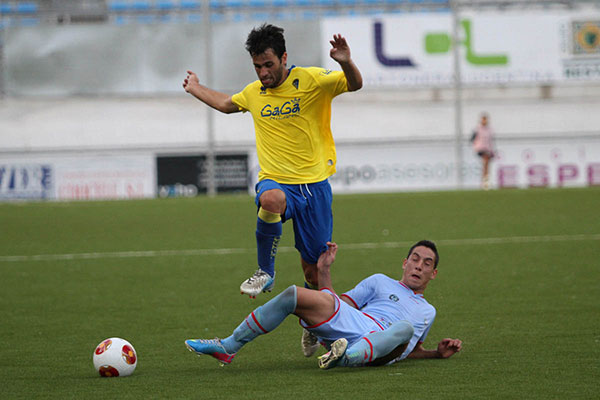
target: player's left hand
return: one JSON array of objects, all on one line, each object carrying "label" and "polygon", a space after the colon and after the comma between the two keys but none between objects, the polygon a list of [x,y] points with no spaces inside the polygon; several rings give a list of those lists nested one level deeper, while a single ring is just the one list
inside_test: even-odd
[{"label": "player's left hand", "polygon": [[437,348],[437,352],[440,354],[441,358],[447,358],[460,351],[462,347],[462,341],[458,339],[445,338],[440,341]]},{"label": "player's left hand", "polygon": [[330,51],[330,57],[339,63],[347,62],[350,61],[351,57],[350,49],[345,38],[339,34],[335,34],[330,42],[333,48]]}]

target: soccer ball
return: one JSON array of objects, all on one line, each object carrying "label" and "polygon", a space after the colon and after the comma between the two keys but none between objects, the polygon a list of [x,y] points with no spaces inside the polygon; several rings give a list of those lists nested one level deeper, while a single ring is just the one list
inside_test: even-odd
[{"label": "soccer ball", "polygon": [[135,350],[129,342],[121,338],[112,337],[103,341],[95,348],[93,355],[93,363],[95,368],[102,377],[117,377],[130,376],[134,371],[137,364],[137,355]]}]

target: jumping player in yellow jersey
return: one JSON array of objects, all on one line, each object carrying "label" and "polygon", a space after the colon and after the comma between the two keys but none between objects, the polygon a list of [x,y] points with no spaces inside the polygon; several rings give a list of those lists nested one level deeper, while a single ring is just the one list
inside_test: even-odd
[{"label": "jumping player in yellow jersey", "polygon": [[200,84],[196,74],[190,70],[182,85],[186,91],[209,106],[224,113],[250,112],[254,121],[257,151],[260,168],[255,200],[258,208],[256,236],[259,269],[239,287],[242,293],[254,297],[260,293],[272,290],[275,276],[274,261],[284,222],[292,218],[295,235],[295,246],[300,253],[306,288],[318,288],[318,281],[316,265],[320,255],[328,249],[327,244],[332,238],[333,217],[331,209],[332,195],[328,177],[335,173],[336,153],[330,125],[332,99],[345,91],[356,91],[362,87],[362,77],[351,57],[350,49],[344,37],[338,34],[332,37],[330,55],[340,66],[343,71],[332,71],[315,67],[306,68],[287,65],[287,55],[282,28],[266,24],[250,31],[245,46],[251,57],[258,79],[233,96],[213,90]]}]

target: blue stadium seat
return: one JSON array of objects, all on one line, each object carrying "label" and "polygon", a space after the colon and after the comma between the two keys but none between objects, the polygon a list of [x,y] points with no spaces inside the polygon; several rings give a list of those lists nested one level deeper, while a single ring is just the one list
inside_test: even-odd
[{"label": "blue stadium seat", "polygon": [[179,18],[170,14],[166,14],[158,16],[157,17],[157,18],[160,23],[167,24],[180,21],[179,20]]},{"label": "blue stadium seat", "polygon": [[18,3],[16,6],[16,12],[19,14],[33,14],[37,12],[38,10],[38,6],[36,3],[28,2],[24,2],[22,3]]},{"label": "blue stadium seat", "polygon": [[299,7],[309,7],[313,5],[315,1],[311,0],[294,0],[292,4]]},{"label": "blue stadium seat", "polygon": [[137,16],[136,17],[136,22],[137,22],[141,24],[150,24],[156,22],[156,19],[154,15],[139,15]]},{"label": "blue stadium seat", "polygon": [[239,8],[243,6],[243,2],[240,0],[225,0],[225,5],[226,7],[234,9],[235,8]]},{"label": "blue stadium seat", "polygon": [[13,9],[11,4],[7,3],[1,3],[0,6],[0,14],[9,14],[13,13]]},{"label": "blue stadium seat", "polygon": [[117,15],[113,20],[114,24],[119,25],[124,25],[128,23],[129,21],[129,19],[125,16],[121,15]]},{"label": "blue stadium seat", "polygon": [[266,0],[249,0],[248,5],[252,8],[266,8],[267,6],[268,5]]},{"label": "blue stadium seat", "polygon": [[27,18],[23,18],[19,19],[18,24],[21,26],[32,26],[37,25],[40,23],[40,19],[39,18],[31,17],[25,17]]},{"label": "blue stadium seat", "polygon": [[155,5],[156,8],[162,11],[170,11],[175,9],[175,5],[173,1],[171,0],[158,0],[156,4]]},{"label": "blue stadium seat", "polygon": [[224,7],[224,3],[220,0],[210,0],[209,4],[211,9],[221,9]]},{"label": "blue stadium seat", "polygon": [[210,19],[211,17],[211,22],[216,23],[222,22],[225,20],[225,16],[223,14],[217,13],[212,13]]},{"label": "blue stadium seat", "polygon": [[187,21],[193,23],[200,23],[203,21],[203,17],[202,14],[197,14],[193,13],[195,14],[189,14],[187,17]]},{"label": "blue stadium seat", "polygon": [[201,2],[198,0],[181,0],[180,4],[180,8],[185,10],[198,9],[201,7]]},{"label": "blue stadium seat", "polygon": [[116,0],[108,3],[108,10],[112,12],[123,12],[128,10],[130,5],[126,2],[121,0]]},{"label": "blue stadium seat", "polygon": [[146,11],[150,10],[150,2],[145,0],[135,0],[131,6],[131,9],[137,11]]}]

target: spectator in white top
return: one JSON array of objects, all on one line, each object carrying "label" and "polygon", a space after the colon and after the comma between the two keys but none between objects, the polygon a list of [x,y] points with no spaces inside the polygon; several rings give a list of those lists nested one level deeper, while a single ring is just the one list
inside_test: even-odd
[{"label": "spectator in white top", "polygon": [[490,186],[489,181],[489,164],[494,155],[494,133],[489,124],[489,117],[487,113],[482,113],[480,117],[480,122],[474,130],[472,134],[471,140],[474,151],[482,160],[482,188],[488,190]]}]

